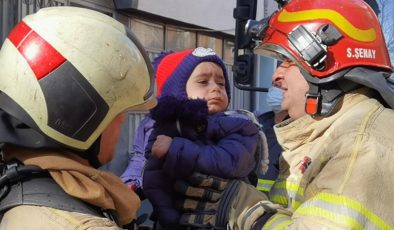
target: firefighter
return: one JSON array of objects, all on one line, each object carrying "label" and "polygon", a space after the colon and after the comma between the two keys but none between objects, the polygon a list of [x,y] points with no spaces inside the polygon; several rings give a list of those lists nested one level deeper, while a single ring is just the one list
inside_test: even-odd
[{"label": "firefighter", "polygon": [[283,149],[283,154],[280,160],[280,173],[267,197],[240,181],[227,181],[205,175],[195,175],[191,178],[187,196],[182,205],[185,211],[182,217],[182,223],[188,226],[241,229],[394,229],[394,198],[392,194],[394,170],[394,137],[391,130],[394,125],[394,90],[387,79],[393,71],[379,22],[372,9],[363,0],[291,0],[269,18],[258,22],[251,21],[247,30],[249,34],[259,41],[254,51],[259,54],[276,58],[282,61],[281,73],[277,72],[273,75],[273,84],[285,91],[281,109],[287,110],[291,118],[276,125],[274,130]]},{"label": "firefighter", "polygon": [[1,229],[118,229],[122,226],[132,222],[140,205],[137,195],[125,186],[120,179],[111,173],[95,169],[110,160],[120,131],[120,127],[126,111],[151,109],[155,104],[153,70],[144,50],[133,34],[115,19],[91,10],[73,7],[52,7],[40,10],[36,13],[25,17],[9,34],[0,51],[0,141],[3,145],[0,184]]}]

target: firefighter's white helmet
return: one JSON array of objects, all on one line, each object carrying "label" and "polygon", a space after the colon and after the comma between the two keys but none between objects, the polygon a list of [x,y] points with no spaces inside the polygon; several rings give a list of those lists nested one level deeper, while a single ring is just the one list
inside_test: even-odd
[{"label": "firefighter's white helmet", "polygon": [[25,17],[11,32],[5,41],[0,52],[0,108],[10,115],[53,140],[66,146],[79,150],[87,150],[99,136],[110,122],[120,113],[130,110],[146,110],[157,104],[154,95],[154,80],[153,71],[144,49],[133,34],[123,24],[108,16],[92,10],[73,7],[51,7],[42,9],[36,13]]}]

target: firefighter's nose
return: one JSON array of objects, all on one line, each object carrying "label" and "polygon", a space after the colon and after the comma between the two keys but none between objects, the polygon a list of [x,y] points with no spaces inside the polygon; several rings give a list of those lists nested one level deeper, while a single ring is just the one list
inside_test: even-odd
[{"label": "firefighter's nose", "polygon": [[284,79],[284,74],[282,70],[281,69],[277,69],[274,73],[272,77],[272,85],[276,87],[281,88],[282,83]]}]

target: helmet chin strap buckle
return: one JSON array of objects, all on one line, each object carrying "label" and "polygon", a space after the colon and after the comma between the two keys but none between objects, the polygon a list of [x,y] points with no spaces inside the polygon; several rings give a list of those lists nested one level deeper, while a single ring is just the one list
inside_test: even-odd
[{"label": "helmet chin strap buckle", "polygon": [[319,86],[308,82],[309,86],[309,91],[305,94],[306,100],[305,107],[305,111],[307,114],[312,116],[320,114],[321,108],[322,95],[321,95]]},{"label": "helmet chin strap buckle", "polygon": [[319,114],[320,107],[321,101],[321,95],[308,92],[306,95],[305,112],[308,114],[312,116]]},{"label": "helmet chin strap buckle", "polygon": [[326,117],[331,115],[334,111],[340,100],[345,93],[360,87],[360,85],[349,80],[343,79],[337,79],[335,81],[323,84],[318,85],[308,81],[309,91],[305,94],[306,100],[305,107],[305,111],[308,115],[315,116],[321,116]]}]

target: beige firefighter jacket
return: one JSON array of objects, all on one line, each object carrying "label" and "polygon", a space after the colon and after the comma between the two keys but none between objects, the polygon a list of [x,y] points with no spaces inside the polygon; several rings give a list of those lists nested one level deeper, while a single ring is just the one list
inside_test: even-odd
[{"label": "beige firefighter jacket", "polygon": [[8,145],[3,149],[6,160],[16,158],[26,165],[35,165],[47,170],[56,182],[62,187],[64,191],[70,195],[93,205],[106,209],[116,210],[121,224],[126,224],[131,222],[136,217],[136,213],[140,205],[140,201],[137,195],[129,189],[125,185],[117,176],[109,172],[101,171],[90,167],[86,161],[74,154],[70,153],[66,150],[37,150],[27,149],[10,145]]},{"label": "beige firefighter jacket", "polygon": [[378,101],[366,95],[372,93],[366,89],[362,89],[346,94],[338,111],[333,115],[327,118],[315,119],[309,116],[305,116],[299,119],[280,123],[275,128],[278,139],[284,150],[280,163],[280,175],[269,194],[270,200],[275,203],[279,203],[292,213],[291,215],[281,214],[276,214],[269,219],[263,229],[394,229],[394,111],[383,107]]}]

